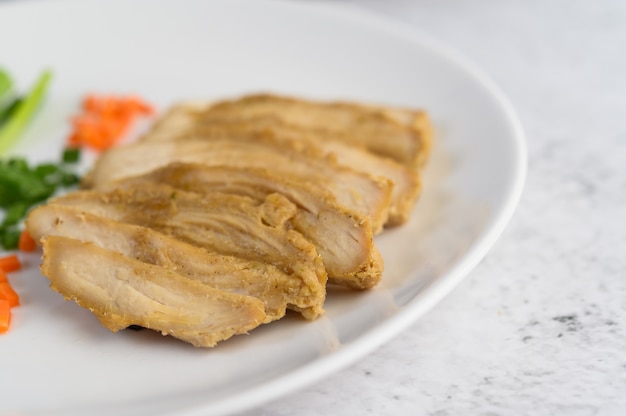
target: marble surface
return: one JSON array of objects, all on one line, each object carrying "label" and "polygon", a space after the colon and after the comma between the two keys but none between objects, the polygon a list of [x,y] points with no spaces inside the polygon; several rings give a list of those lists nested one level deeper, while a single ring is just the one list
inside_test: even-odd
[{"label": "marble surface", "polygon": [[513,220],[489,255],[451,295],[405,332],[353,366],[303,390],[240,415],[251,416],[372,414],[377,415],[626,415],[626,220],[626,3],[622,0],[519,1],[343,0],[339,6],[367,9],[426,33],[450,45],[480,66],[506,93],[518,111],[527,133],[530,161],[526,189]]}]

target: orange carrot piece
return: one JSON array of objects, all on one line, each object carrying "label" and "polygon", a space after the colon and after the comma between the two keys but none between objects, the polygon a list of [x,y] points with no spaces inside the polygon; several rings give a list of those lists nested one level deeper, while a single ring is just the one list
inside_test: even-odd
[{"label": "orange carrot piece", "polygon": [[105,150],[120,141],[131,125],[134,119],[139,116],[152,114],[154,110],[151,106],[136,97],[118,97],[87,95],[82,103],[83,113],[73,118],[72,123],[74,130],[67,140],[68,145],[75,147],[80,146],[87,146],[99,151]]},{"label": "orange carrot piece", "polygon": [[0,334],[6,333],[9,329],[11,321],[11,307],[8,301],[0,299]]},{"label": "orange carrot piece", "polygon": [[4,282],[8,282],[8,278],[5,272],[1,269],[0,270],[0,283]]},{"label": "orange carrot piece", "polygon": [[150,115],[154,113],[154,108],[139,98],[137,97],[130,97],[127,101],[127,105],[135,112],[141,114]]},{"label": "orange carrot piece", "polygon": [[8,302],[11,307],[19,306],[20,303],[19,296],[11,286],[9,282],[0,282],[0,300],[4,300]]},{"label": "orange carrot piece", "polygon": [[18,249],[23,252],[31,252],[35,251],[37,246],[35,241],[30,235],[26,229],[24,229],[21,234],[19,240],[18,245]]},{"label": "orange carrot piece", "polygon": [[6,273],[8,273],[22,269],[21,268],[21,264],[17,255],[14,254],[0,257],[0,268]]},{"label": "orange carrot piece", "polygon": [[68,138],[67,143],[67,147],[70,148],[78,148],[82,146],[82,140],[78,132],[74,131]]}]

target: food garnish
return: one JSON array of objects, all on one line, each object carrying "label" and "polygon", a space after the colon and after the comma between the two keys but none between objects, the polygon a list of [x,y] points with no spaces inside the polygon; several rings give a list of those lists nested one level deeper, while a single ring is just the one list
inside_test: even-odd
[{"label": "food garnish", "polygon": [[16,255],[9,255],[0,258],[0,334],[6,333],[9,329],[11,321],[11,309],[14,307],[19,306],[20,302],[19,296],[11,286],[7,276],[7,273],[21,269],[21,263]]},{"label": "food garnish", "polygon": [[33,206],[40,204],[61,189],[77,185],[80,179],[75,172],[76,164],[80,159],[80,155],[77,149],[70,149],[63,153],[62,162],[56,163],[44,163],[33,166],[29,166],[28,162],[22,158],[12,158],[0,161],[0,207],[4,212],[4,218],[0,224],[0,246],[6,250],[12,250],[18,248],[19,243],[22,232],[22,220]]},{"label": "food garnish", "polygon": [[[74,131],[68,141],[68,146],[64,149],[59,162],[47,162],[32,166],[23,157],[1,158],[15,143],[29,124],[44,98],[52,75],[50,71],[44,71],[29,92],[22,96],[15,95],[13,79],[7,72],[0,69],[0,211],[2,220],[0,224],[0,247],[5,250],[19,249],[22,253],[36,251],[37,243],[23,226],[23,220],[29,211],[60,191],[79,184],[80,178],[75,171],[81,158],[81,148],[85,146],[98,151],[104,150],[116,144],[138,116],[153,114],[154,109],[139,98],[131,97],[126,98],[89,96],[83,102],[84,113],[72,120]],[[19,296],[11,286],[5,274],[22,268],[19,259],[14,253],[0,258],[0,334],[8,331],[11,321],[11,308],[19,305]]]},{"label": "food garnish", "polygon": [[[0,121],[4,121],[0,128],[0,155],[4,155],[20,136],[28,125],[44,98],[53,74],[49,71],[44,71],[29,92],[21,98],[18,98],[6,107],[0,107]],[[0,91],[0,100],[3,94],[3,87],[5,95],[10,91],[12,84],[6,72],[0,71]]]},{"label": "food garnish", "polygon": [[16,101],[13,96],[13,81],[9,74],[5,70],[0,69],[0,127],[4,121],[5,121],[13,106]]},{"label": "food garnish", "polygon": [[9,329],[11,321],[11,307],[8,300],[0,299],[0,334],[6,333]]},{"label": "food garnish", "polygon": [[96,151],[103,151],[117,144],[127,132],[136,118],[153,114],[154,110],[149,104],[136,97],[122,97],[89,95],[84,100],[82,106],[82,113],[72,119],[73,131],[69,137],[67,143],[68,147],[88,147]]},{"label": "food garnish", "polygon": [[7,281],[3,282],[0,282],[0,299],[8,301],[10,307],[14,307],[19,305],[19,297],[18,295]]},{"label": "food garnish", "polygon": [[6,255],[0,258],[0,269],[5,273],[9,273],[20,270],[22,266],[18,256],[14,254],[9,254],[11,255]]},{"label": "food garnish", "polygon": [[35,251],[37,247],[36,242],[30,235],[30,234],[25,228],[21,233],[18,244],[18,250],[26,253]]}]

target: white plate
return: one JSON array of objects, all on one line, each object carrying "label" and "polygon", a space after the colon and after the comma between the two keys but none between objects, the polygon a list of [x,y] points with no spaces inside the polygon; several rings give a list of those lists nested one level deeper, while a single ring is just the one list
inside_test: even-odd
[{"label": "white plate", "polygon": [[177,99],[217,99],[260,90],[319,98],[342,98],[425,108],[431,113],[437,128],[436,147],[424,180],[425,191],[411,222],[376,238],[387,264],[382,285],[365,293],[330,293],[325,317],[309,324],[291,317],[229,341],[212,350],[195,349],[183,343],[147,331],[112,334],[98,325],[93,315],[49,290],[45,279],[37,272],[38,256],[25,257],[28,270],[11,277],[24,302],[15,312],[12,331],[0,338],[0,414],[39,415],[217,415],[248,408],[310,383],[354,362],[407,327],[447,294],[488,251],[512,214],[522,189],[526,160],[522,131],[512,109],[492,83],[466,62],[433,41],[364,14],[351,12],[329,5],[297,2],[117,1],[57,1],[8,3],[0,6],[0,47],[2,63],[26,86],[46,66],[56,72],[47,106],[16,150],[37,161],[58,154],[68,128],[67,119],[87,92],[122,93],[135,92],[163,108]]}]

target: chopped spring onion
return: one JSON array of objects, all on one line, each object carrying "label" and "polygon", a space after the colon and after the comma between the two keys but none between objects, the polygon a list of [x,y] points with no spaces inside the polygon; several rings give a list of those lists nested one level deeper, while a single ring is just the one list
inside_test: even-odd
[{"label": "chopped spring onion", "polygon": [[13,89],[13,81],[10,76],[7,72],[0,69],[0,127],[6,119],[7,119],[14,109],[18,100],[14,98]]},{"label": "chopped spring onion", "polygon": [[0,224],[0,244],[5,250],[17,249],[22,231],[21,222],[31,208],[47,199],[60,189],[76,185],[80,179],[74,172],[75,165],[81,157],[78,148],[64,151],[62,163],[44,163],[31,167],[24,158],[13,158],[0,161],[0,207],[4,212],[4,216]]},{"label": "chopped spring onion", "polygon": [[9,74],[5,70],[0,69],[0,105],[9,95],[10,97],[13,86],[13,82]]},{"label": "chopped spring onion", "polygon": [[14,143],[26,127],[39,106],[45,95],[50,80],[53,74],[49,71],[44,71],[28,94],[19,101],[11,112],[3,125],[0,129],[0,155],[4,155],[6,152]]}]

